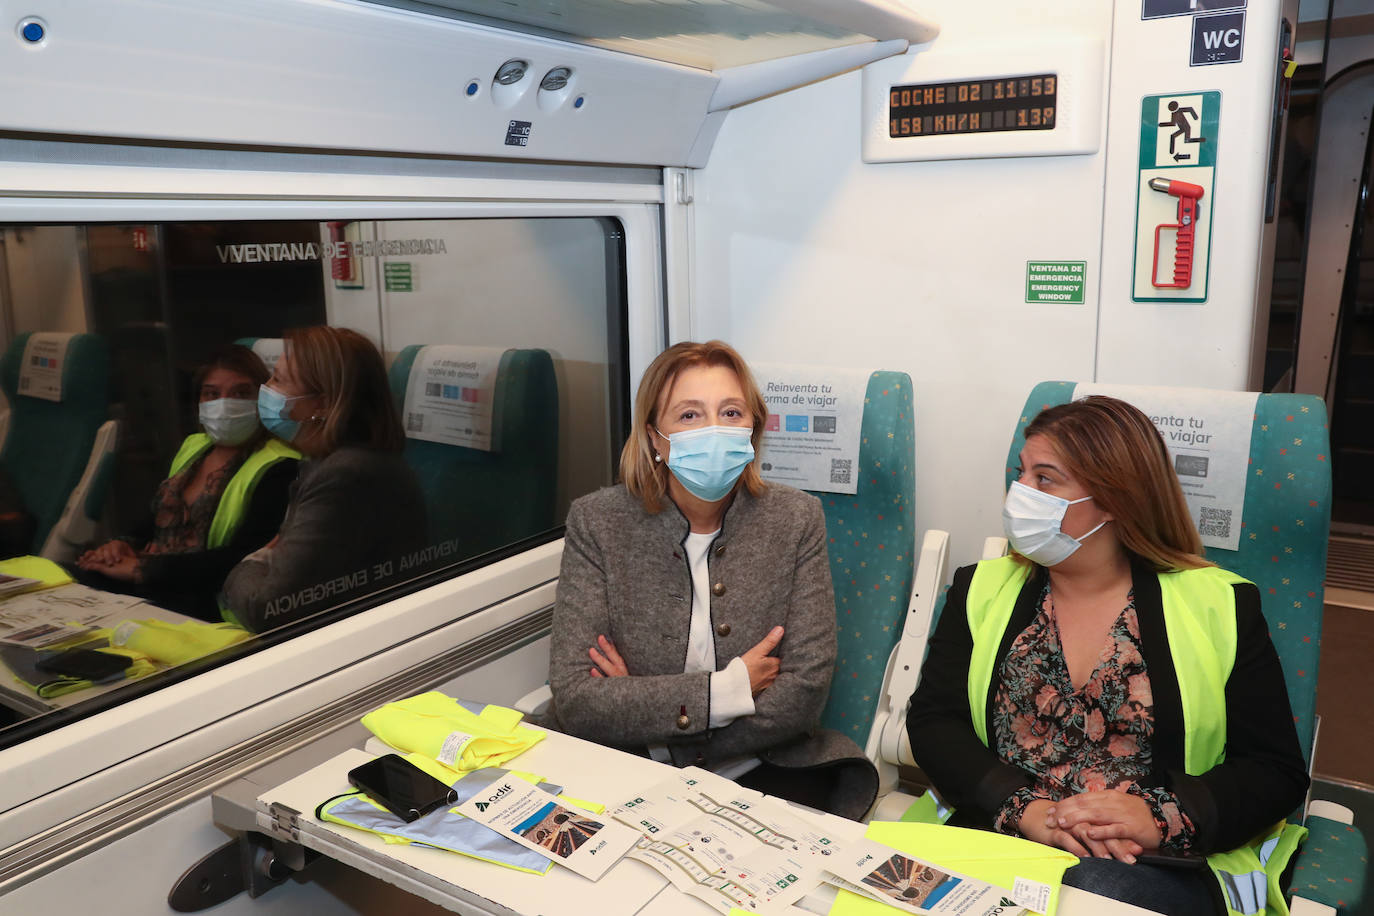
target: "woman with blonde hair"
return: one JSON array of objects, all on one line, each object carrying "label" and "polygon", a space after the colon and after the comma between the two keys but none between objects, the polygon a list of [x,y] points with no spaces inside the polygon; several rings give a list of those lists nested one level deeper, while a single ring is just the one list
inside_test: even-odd
[{"label": "woman with blonde hair", "polygon": [[356,330],[317,325],[285,332],[285,347],[269,381],[259,390],[258,411],[266,430],[297,448],[305,457],[280,531],[267,546],[243,559],[225,581],[222,602],[226,615],[253,631],[269,629],[330,608],[386,585],[375,576],[375,567],[423,547],[427,538],[424,499],[413,473],[400,454],[405,442],[379,350]]},{"label": "woman with blonde hair", "polygon": [[949,823],[1016,834],[1073,852],[1084,860],[1065,874],[1065,883],[1164,913],[1234,912],[1236,876],[1278,879],[1302,832],[1282,820],[1302,803],[1308,780],[1283,680],[1254,585],[1206,561],[1164,441],[1146,416],[1125,401],[1096,396],[1045,409],[1028,425],[1017,478],[1006,495],[1002,519],[1014,554],[957,571],[910,707],[907,726],[915,758],[954,813]]},{"label": "woman with blonde hair", "polygon": [[553,627],[550,724],[578,736],[674,763],[706,767],[750,787],[855,818],[864,815],[876,795],[877,774],[853,741],[818,726],[836,659],[835,613],[822,511],[818,499],[793,488],[762,481],[753,458],[767,418],[767,408],[743,358],[722,341],[676,343],[653,360],[639,386],[631,431],[621,455],[621,484],[575,500],[568,515]]}]

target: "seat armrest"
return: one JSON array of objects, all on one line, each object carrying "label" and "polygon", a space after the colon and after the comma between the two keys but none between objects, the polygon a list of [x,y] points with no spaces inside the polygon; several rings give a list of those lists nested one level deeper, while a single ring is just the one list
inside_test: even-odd
[{"label": "seat armrest", "polygon": [[517,700],[511,707],[527,716],[543,714],[547,709],[552,699],[551,689],[548,684],[544,684]]}]

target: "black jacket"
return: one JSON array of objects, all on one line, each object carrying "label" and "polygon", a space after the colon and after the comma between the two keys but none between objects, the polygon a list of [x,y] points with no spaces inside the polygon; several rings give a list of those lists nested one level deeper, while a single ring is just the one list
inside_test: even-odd
[{"label": "black jacket", "polygon": [[[1188,776],[1184,769],[1184,733],[1181,696],[1169,646],[1158,577],[1141,562],[1132,563],[1132,575],[1142,654],[1150,676],[1154,705],[1153,766],[1147,787],[1163,787],[1173,791],[1197,830],[1193,848],[1203,854],[1235,848],[1301,806],[1308,780],[1278,658],[1261,612],[1259,590],[1250,583],[1236,584],[1237,656],[1225,689],[1227,730],[1225,761],[1201,776]],[[970,720],[967,682],[972,645],[965,602],[975,567],[957,570],[941,617],[929,643],[928,653],[906,722],[914,757],[945,800],[958,810],[950,823],[990,829],[998,808],[1015,790],[1035,783],[1035,775],[1007,763],[978,739]],[[1034,619],[1046,572],[1038,566],[1021,590],[1002,640],[987,697],[987,722],[994,723],[993,708],[1001,679],[1001,665],[1016,638]]]}]

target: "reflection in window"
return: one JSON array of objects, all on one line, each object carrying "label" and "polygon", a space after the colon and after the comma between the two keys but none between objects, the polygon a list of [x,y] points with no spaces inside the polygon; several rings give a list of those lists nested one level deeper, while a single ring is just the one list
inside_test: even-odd
[{"label": "reflection in window", "polygon": [[[218,222],[4,228],[0,235],[4,343],[0,382],[5,398],[0,470],[0,571],[0,652],[0,721],[10,723],[156,678],[159,671],[204,658],[232,657],[255,631],[332,620],[332,612],[554,536],[572,499],[610,481],[625,422],[623,260],[619,225],[596,218],[463,220]],[[73,645],[117,658],[60,655]]]}]

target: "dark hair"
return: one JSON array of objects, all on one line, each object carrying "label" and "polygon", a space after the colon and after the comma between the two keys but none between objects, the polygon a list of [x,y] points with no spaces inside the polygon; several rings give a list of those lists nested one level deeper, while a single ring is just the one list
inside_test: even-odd
[{"label": "dark hair", "polygon": [[250,379],[252,383],[259,386],[267,382],[271,374],[262,359],[251,348],[235,343],[220,346],[193,374],[193,392],[197,397],[207,375],[215,369],[223,369],[237,373]]},{"label": "dark hair", "polygon": [[325,326],[313,326],[286,331],[284,337],[295,377],[306,390],[321,397],[324,402],[322,422],[303,425],[293,444],[303,453],[316,457],[327,455],[344,445],[355,445],[382,451],[400,452],[404,447],[405,436],[389,386],[384,361],[376,346],[355,330]]},{"label": "dark hair", "polygon": [[1043,434],[1064,461],[1068,473],[1083,485],[1098,507],[1112,514],[1120,544],[1161,572],[1214,565],[1202,557],[1203,549],[1165,443],[1150,419],[1136,407],[1122,400],[1104,396],[1092,396],[1042,410],[1025,429],[1026,438]]}]

